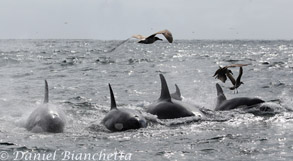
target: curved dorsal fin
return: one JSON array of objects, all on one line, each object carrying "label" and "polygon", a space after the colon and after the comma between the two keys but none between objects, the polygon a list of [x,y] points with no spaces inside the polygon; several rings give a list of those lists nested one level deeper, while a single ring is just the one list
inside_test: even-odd
[{"label": "curved dorsal fin", "polygon": [[177,84],[175,84],[176,90],[175,92],[170,94],[172,99],[181,100],[182,100],[181,93],[179,87],[178,88]]},{"label": "curved dorsal fin", "polygon": [[160,74],[161,84],[161,95],[159,99],[160,100],[164,100],[171,101],[171,97],[168,87],[167,83],[163,75],[164,74]]},{"label": "curved dorsal fin", "polygon": [[109,110],[116,109],[117,109],[116,103],[112,88],[111,87],[110,82],[109,85],[110,94],[111,104],[111,109]]},{"label": "curved dorsal fin", "polygon": [[181,97],[181,93],[179,87],[178,88],[177,84],[175,84],[176,90],[175,94],[176,93],[179,97]]},{"label": "curved dorsal fin", "polygon": [[47,80],[45,80],[45,94],[44,103],[48,103],[49,99],[49,92]]},{"label": "curved dorsal fin", "polygon": [[216,108],[221,105],[222,102],[226,100],[226,98],[220,85],[218,83],[216,84],[217,92],[217,101]]}]

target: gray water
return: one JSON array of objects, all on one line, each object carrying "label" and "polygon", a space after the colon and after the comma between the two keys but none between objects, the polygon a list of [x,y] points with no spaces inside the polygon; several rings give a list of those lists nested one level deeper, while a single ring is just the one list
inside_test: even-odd
[{"label": "gray water", "polygon": [[[134,41],[128,41],[112,52],[107,52],[117,45],[121,41],[77,40],[0,40],[0,159],[6,159],[6,152],[9,156],[8,160],[18,159],[23,160],[41,160],[37,158],[29,158],[29,154],[57,155],[55,160],[153,160],[269,160],[293,160],[293,115],[290,110],[293,104],[292,96],[293,92],[293,41],[196,41],[178,40],[171,44],[164,42],[159,42],[149,45],[139,44]],[[144,112],[146,106],[156,100],[160,94],[160,73],[164,73],[171,92],[175,90],[174,83],[178,84],[185,101],[203,107],[211,116],[205,120],[199,120],[188,118],[161,121]],[[44,79],[48,79],[50,94],[50,102],[64,110],[67,116],[67,125],[64,133],[57,134],[29,132],[22,126],[29,114],[43,102],[44,96]],[[240,111],[213,112],[216,100],[216,82],[221,85],[227,98],[231,98],[244,96],[257,97],[273,102],[287,109],[269,116],[258,116]],[[110,108],[108,83],[111,83],[119,107],[135,109],[141,111],[150,121],[147,128],[112,133],[99,123]],[[225,84],[212,77],[218,66],[230,65],[236,63],[250,63],[244,67],[244,73],[242,77],[243,85],[239,87],[237,94],[230,90],[231,84],[228,80]],[[114,153],[120,154],[124,153],[125,158],[105,158]],[[79,158],[86,153],[100,157],[93,158]],[[28,158],[17,158],[17,153],[25,153]],[[234,76],[238,74],[238,68],[233,69]]]}]

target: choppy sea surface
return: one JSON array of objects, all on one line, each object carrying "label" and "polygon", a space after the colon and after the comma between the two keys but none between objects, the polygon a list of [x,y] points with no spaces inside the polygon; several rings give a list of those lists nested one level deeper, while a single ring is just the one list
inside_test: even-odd
[{"label": "choppy sea surface", "polygon": [[[15,160],[133,160],[238,160],[269,160],[273,161],[282,160],[293,160],[293,115],[292,110],[293,106],[293,41],[224,41],[178,40],[171,44],[165,41],[147,45],[128,41],[109,53],[121,41],[81,40],[0,40],[0,159]],[[199,105],[210,118],[201,120],[190,118],[184,118],[168,120],[159,120],[144,111],[146,106],[156,100],[160,94],[160,73],[164,74],[171,92],[175,91],[174,83],[177,83],[186,102]],[[33,133],[26,130],[23,126],[26,119],[33,110],[43,103],[44,95],[44,79],[48,80],[50,93],[50,103],[56,105],[66,113],[67,121],[65,132],[56,134],[46,133]],[[110,109],[110,103],[108,83],[112,85],[119,108],[129,108],[139,110],[149,121],[147,128],[122,132],[109,132],[100,122]],[[244,97],[258,97],[284,109],[269,115],[256,115],[239,110],[217,112],[213,111],[216,103],[216,82],[221,85],[227,98]],[[244,69],[242,80],[244,84],[239,87],[237,94],[230,90],[231,84],[228,80],[225,84],[212,77],[218,67],[236,63],[249,63]],[[238,68],[232,68],[234,75],[238,75]]]}]

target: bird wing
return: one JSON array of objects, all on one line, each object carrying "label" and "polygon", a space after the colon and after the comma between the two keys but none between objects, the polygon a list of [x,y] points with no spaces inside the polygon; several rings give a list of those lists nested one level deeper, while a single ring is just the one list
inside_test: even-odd
[{"label": "bird wing", "polygon": [[168,30],[167,29],[157,32],[154,34],[153,35],[159,34],[163,34],[166,39],[167,39],[169,43],[172,43],[173,42],[173,38],[172,33]]},{"label": "bird wing", "polygon": [[224,84],[227,79],[226,74],[225,72],[227,68],[223,67],[223,68],[219,66],[219,68],[215,73],[213,77],[215,77],[220,80],[221,80]]},{"label": "bird wing", "polygon": [[119,43],[114,47],[111,49],[105,52],[108,52],[106,53],[113,52],[115,50],[117,50],[115,49],[122,45],[130,39],[129,37],[128,39],[124,40]]},{"label": "bird wing", "polygon": [[217,68],[217,71],[215,72],[213,77],[215,77],[217,74],[218,76],[218,74],[222,68],[220,65],[218,70]]},{"label": "bird wing", "polygon": [[227,72],[226,74],[229,79],[234,86],[236,82],[234,78],[230,72]]},{"label": "bird wing", "polygon": [[134,38],[142,40],[146,39],[146,37],[138,34],[134,35],[131,37]]},{"label": "bird wing", "polygon": [[145,38],[146,39],[148,39],[156,36],[158,34],[156,33],[153,34]]},{"label": "bird wing", "polygon": [[243,73],[243,69],[244,68],[240,67],[239,72],[239,74],[237,78],[236,82],[240,83],[241,78]]}]

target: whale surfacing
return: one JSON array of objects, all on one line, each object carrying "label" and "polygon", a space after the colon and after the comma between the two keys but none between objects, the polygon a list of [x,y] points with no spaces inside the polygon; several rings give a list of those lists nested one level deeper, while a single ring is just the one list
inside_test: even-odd
[{"label": "whale surfacing", "polygon": [[49,101],[49,97],[48,84],[46,80],[45,81],[45,95],[44,104],[39,107],[32,112],[28,118],[25,127],[28,131],[35,132],[43,132],[60,133],[64,131],[64,129],[66,121],[65,114],[57,107],[53,105],[48,103]]},{"label": "whale surfacing", "polygon": [[104,118],[103,117],[102,123],[105,127],[111,131],[115,132],[116,131],[123,131],[131,129],[137,129],[146,127],[147,125],[145,118],[137,111],[129,109],[117,108],[115,99],[110,83],[109,85],[111,101],[111,108],[110,110]]},{"label": "whale surfacing", "polygon": [[217,101],[215,111],[219,111],[230,110],[245,106],[252,106],[257,105],[261,103],[262,103],[266,102],[258,98],[240,97],[235,98],[228,100],[226,98],[220,85],[217,82],[216,86],[217,90]]},{"label": "whale surfacing", "polygon": [[161,74],[160,73],[161,85],[161,95],[159,99],[154,103],[148,106],[147,108],[147,112],[157,116],[160,119],[171,119],[183,117],[195,116],[195,113],[201,116],[202,116],[202,113],[197,109],[191,105],[175,99],[172,99],[168,88],[167,83],[163,75]]}]

